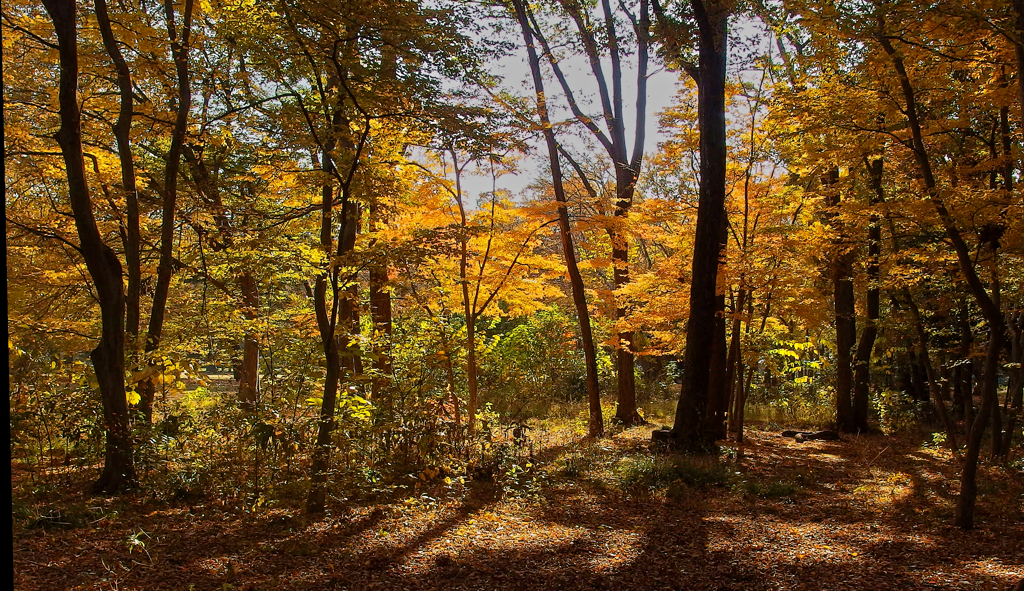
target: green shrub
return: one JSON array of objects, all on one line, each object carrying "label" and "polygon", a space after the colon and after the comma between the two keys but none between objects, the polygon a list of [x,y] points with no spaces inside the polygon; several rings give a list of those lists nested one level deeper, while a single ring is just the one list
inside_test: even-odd
[{"label": "green shrub", "polygon": [[625,492],[651,491],[669,488],[671,484],[678,488],[682,485],[697,488],[707,488],[727,485],[730,479],[729,468],[711,460],[704,462],[680,456],[668,457],[649,456],[645,455],[623,459],[615,469],[615,477],[618,487]]}]

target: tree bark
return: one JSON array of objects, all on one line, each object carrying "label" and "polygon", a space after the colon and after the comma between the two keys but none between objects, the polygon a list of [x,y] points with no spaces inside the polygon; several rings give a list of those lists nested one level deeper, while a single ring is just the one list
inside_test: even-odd
[{"label": "tree bark", "polygon": [[[866,297],[866,322],[856,349],[855,364],[854,387],[852,402],[852,417],[854,429],[859,432],[869,431],[868,415],[870,392],[870,364],[874,343],[877,337],[877,324],[880,313],[880,281],[879,262],[881,242],[880,218],[873,210],[869,216],[868,235],[868,257],[866,273],[868,283]],[[883,159],[879,158],[871,160],[865,159],[871,190],[870,205],[874,207],[883,201],[882,185]]]},{"label": "tree bark", "polygon": [[[178,86],[177,111],[165,168],[162,194],[163,208],[161,224],[160,255],[145,349],[147,354],[153,353],[160,345],[170,283],[174,270],[173,251],[175,224],[178,174],[191,105],[191,79],[188,61],[192,19],[193,0],[185,0],[180,39],[176,27],[172,0],[164,0],[164,9],[168,34],[175,66]],[[140,383],[140,408],[147,422],[152,422],[152,408],[155,391],[155,382],[150,380]]]},{"label": "tree bark", "polygon": [[140,328],[141,277],[140,238],[140,219],[136,176],[133,157],[131,151],[130,133],[133,115],[134,96],[130,71],[113,34],[109,18],[106,0],[94,0],[96,15],[104,46],[115,68],[119,95],[119,115],[113,129],[117,145],[123,189],[126,201],[126,230],[124,243],[127,272],[126,321],[125,331],[130,345],[135,347]]},{"label": "tree bark", "polygon": [[855,433],[859,431],[855,423],[853,404],[853,349],[856,345],[856,315],[853,276],[854,252],[848,248],[845,224],[840,221],[839,214],[842,199],[838,185],[839,171],[837,166],[832,166],[823,181],[826,202],[831,210],[827,217],[837,234],[832,246],[835,251],[831,262],[836,339],[836,428],[844,432]]},{"label": "tree bark", "polygon": [[571,286],[572,295],[580,325],[586,368],[586,385],[590,412],[588,434],[592,437],[603,436],[603,421],[599,391],[596,354],[582,277],[578,268],[571,230],[558,152],[558,146],[548,113],[539,58],[534,43],[534,38],[524,0],[513,0],[514,9],[521,29],[528,54],[530,68],[536,93],[537,111],[542,127],[551,167],[553,188],[558,206],[558,214],[561,242]]},{"label": "tree bark", "polygon": [[81,130],[81,115],[78,105],[78,58],[76,8],[74,0],[44,0],[43,4],[53,23],[57,35],[60,68],[59,91],[60,127],[56,136],[65,163],[69,198],[80,242],[82,256],[95,286],[101,312],[101,333],[99,342],[91,355],[101,395],[106,438],[104,464],[100,477],[92,486],[94,492],[117,493],[131,488],[136,480],[125,387],[124,344],[125,300],[122,283],[122,267],[115,253],[102,239],[94,216],[85,170]]},{"label": "tree bark", "polygon": [[915,92],[902,59],[884,32],[884,21],[879,17],[879,25],[875,37],[891,60],[898,76],[906,106],[904,113],[911,131],[912,149],[923,179],[926,191],[956,252],[962,275],[989,325],[990,334],[983,372],[982,385],[982,407],[972,424],[968,439],[961,482],[961,492],[957,504],[956,525],[964,530],[973,528],[974,507],[977,489],[976,482],[977,461],[985,428],[996,394],[996,377],[998,370],[998,359],[1005,328],[998,301],[989,294],[978,275],[968,247],[938,190],[925,144],[917,111]]},{"label": "tree bark", "polygon": [[725,91],[728,26],[728,3],[691,0],[699,31],[698,68],[698,124],[700,136],[700,183],[696,233],[692,266],[692,277],[683,382],[670,436],[675,446],[695,450],[708,450],[714,446],[713,434],[707,430],[706,412],[710,394],[711,354],[715,334],[717,282],[720,260],[723,254],[722,229],[726,222],[725,212],[726,150]]},{"label": "tree bark", "polygon": [[[379,340],[376,346],[376,357],[373,364],[376,374],[371,384],[371,399],[379,402],[390,382],[392,371],[391,353],[390,349],[392,333],[392,305],[390,293],[387,289],[388,275],[388,258],[382,251],[375,260],[369,271],[370,305],[370,312],[375,332],[374,338]],[[370,202],[370,232],[374,233],[383,222],[381,208],[376,196]],[[390,405],[390,396],[386,396],[385,404]]]},{"label": "tree bark", "polygon": [[[259,345],[258,334],[252,326],[246,328],[243,341],[243,356],[240,370],[238,398],[240,406],[248,412],[255,410],[258,399],[259,387]],[[238,283],[242,296],[243,314],[250,322],[258,318],[259,298],[258,286],[251,272],[246,271],[239,276]]]}]

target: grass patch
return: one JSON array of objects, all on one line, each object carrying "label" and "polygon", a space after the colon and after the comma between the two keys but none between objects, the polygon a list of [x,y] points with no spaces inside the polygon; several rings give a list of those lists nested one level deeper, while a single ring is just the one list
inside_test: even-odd
[{"label": "grass patch", "polygon": [[625,457],[616,467],[613,474],[617,487],[624,492],[630,493],[675,488],[706,488],[728,485],[731,475],[729,469],[725,466],[712,459],[704,460],[680,456],[644,456]]}]

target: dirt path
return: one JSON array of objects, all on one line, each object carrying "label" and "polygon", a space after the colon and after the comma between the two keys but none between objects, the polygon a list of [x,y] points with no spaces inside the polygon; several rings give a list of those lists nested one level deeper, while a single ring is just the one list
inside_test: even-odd
[{"label": "dirt path", "polygon": [[94,499],[107,515],[74,529],[13,527],[15,590],[127,589],[344,589],[363,591],[374,589],[691,589],[738,590],[1007,589],[1024,576],[1024,481],[996,467],[983,471],[976,530],[966,533],[951,527],[956,476],[943,452],[900,439],[879,436],[802,443],[753,430],[742,460],[729,459],[730,482],[708,488],[679,485],[654,490],[622,489],[622,463],[646,457],[648,430],[638,427],[597,443],[552,449],[524,496],[500,495],[493,483],[432,484],[390,505],[352,506],[316,522],[307,522],[293,510],[274,509],[255,515],[226,512],[211,504],[169,508]]}]

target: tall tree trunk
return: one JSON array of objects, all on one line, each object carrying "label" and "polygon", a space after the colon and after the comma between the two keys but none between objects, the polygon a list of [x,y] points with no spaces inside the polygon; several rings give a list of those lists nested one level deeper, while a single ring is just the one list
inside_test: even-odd
[{"label": "tall tree trunk", "polygon": [[94,0],[95,10],[105,50],[116,68],[119,97],[119,116],[113,128],[120,162],[122,183],[126,201],[126,230],[124,244],[127,270],[126,322],[125,329],[129,344],[135,347],[140,327],[141,273],[140,242],[140,219],[135,168],[131,151],[130,132],[132,123],[134,98],[130,70],[113,35],[107,8],[106,0]]},{"label": "tall tree trunk", "polygon": [[717,282],[720,260],[723,254],[722,228],[725,224],[725,187],[727,158],[725,112],[725,90],[729,2],[691,0],[699,31],[698,81],[698,124],[700,135],[700,183],[696,233],[691,278],[690,306],[684,362],[684,375],[671,436],[677,446],[697,450],[713,448],[713,434],[706,430],[706,412],[710,394],[711,354],[715,334]]},{"label": "tall tree trunk", "polygon": [[840,221],[841,194],[838,185],[839,171],[837,166],[832,166],[823,180],[826,202],[831,211],[828,216],[829,223],[833,225],[837,235],[833,242],[834,254],[831,263],[836,339],[836,427],[843,431],[852,433],[859,432],[854,418],[853,401],[853,349],[856,344],[856,316],[853,271],[854,254],[848,245],[845,224]]},{"label": "tall tree trunk", "polygon": [[80,251],[95,286],[101,312],[101,333],[99,342],[91,355],[103,405],[103,416],[106,439],[103,471],[92,487],[95,492],[116,493],[134,486],[136,479],[125,389],[124,346],[125,300],[122,284],[122,267],[114,251],[102,240],[93,212],[85,170],[77,92],[79,73],[75,0],[45,0],[43,4],[53,23],[57,37],[60,69],[59,90],[60,127],[56,135],[65,164],[69,198],[81,247]]},{"label": "tall tree trunk", "polygon": [[1006,397],[1008,405],[1008,411],[1007,428],[1004,435],[1003,452],[1008,457],[1011,449],[1013,436],[1016,429],[1016,423],[1022,411],[1024,404],[1024,355],[1024,313],[1018,310],[1011,314],[1007,323],[1010,330],[1010,362],[1013,366],[1009,370],[1009,377]]},{"label": "tall tree trunk", "polygon": [[[870,364],[874,343],[877,337],[877,323],[880,312],[880,283],[879,263],[881,240],[881,230],[879,217],[873,209],[869,217],[868,235],[867,288],[866,299],[867,317],[856,351],[855,364],[854,387],[852,402],[852,418],[854,428],[859,432],[869,431],[868,416],[870,385]],[[865,165],[868,171],[869,182],[872,192],[869,203],[873,208],[883,201],[882,185],[883,161],[880,157],[870,161],[865,157]]]},{"label": "tall tree trunk", "polygon": [[726,373],[727,391],[728,426],[727,431],[737,433],[737,406],[743,392],[744,369],[741,358],[741,339],[742,317],[743,310],[746,304],[746,288],[742,287],[744,280],[741,275],[740,286],[734,305],[734,316],[732,322]]},{"label": "tall tree trunk", "polygon": [[460,216],[459,255],[459,274],[462,296],[463,311],[466,323],[467,335],[466,343],[467,349],[467,366],[468,390],[467,413],[467,431],[471,435],[475,432],[476,414],[478,403],[478,376],[475,346],[475,324],[477,317],[477,312],[474,308],[474,302],[470,298],[468,271],[468,247],[469,235],[468,220],[464,203],[461,185],[461,169],[456,150],[452,149],[451,154],[456,174],[456,188],[454,193]]},{"label": "tall tree trunk", "polygon": [[1021,121],[1024,122],[1024,0],[1013,0],[1013,10],[1015,18],[1015,57],[1018,70],[1017,78],[1018,86],[1018,97],[1020,104],[1022,117]]},{"label": "tall tree trunk", "polygon": [[998,370],[998,359],[1005,327],[998,300],[988,293],[977,272],[968,246],[961,235],[954,219],[949,212],[937,187],[919,121],[914,90],[901,56],[892,45],[889,37],[884,34],[884,20],[880,18],[875,37],[891,60],[898,76],[906,106],[904,113],[911,131],[912,149],[923,179],[926,191],[941,221],[947,236],[956,253],[962,275],[989,325],[990,336],[986,355],[982,381],[982,407],[974,421],[969,432],[961,483],[961,490],[957,505],[956,525],[964,529],[972,529],[976,496],[976,480],[977,460],[988,416],[996,394],[996,378]]},{"label": "tall tree trunk", "polygon": [[709,438],[722,439],[726,438],[726,418],[731,387],[731,377],[729,369],[729,353],[726,335],[726,329],[727,325],[724,310],[725,295],[719,292],[716,296],[716,316],[714,326],[714,337],[712,345],[708,405],[706,412],[706,428]]},{"label": "tall tree trunk", "polygon": [[917,337],[918,344],[916,348],[920,362],[924,367],[926,375],[928,391],[936,412],[946,431],[947,443],[954,456],[959,457],[960,452],[956,437],[956,431],[941,395],[937,376],[931,363],[927,335],[919,310],[911,295],[909,288],[903,288],[903,294],[912,316]]},{"label": "tall tree trunk", "polygon": [[[160,346],[170,283],[174,270],[173,245],[174,239],[178,174],[191,104],[191,78],[188,61],[192,19],[193,0],[185,0],[180,38],[177,30],[172,0],[164,0],[165,19],[177,76],[178,89],[176,118],[166,162],[162,194],[163,208],[161,226],[160,256],[145,349],[146,353],[152,353]],[[152,408],[155,391],[155,381],[149,380],[140,384],[140,408],[147,422],[152,422]]]},{"label": "tall tree trunk", "polygon": [[[616,13],[610,0],[599,0],[603,16],[600,33],[587,13],[590,7],[575,0],[561,0],[560,5],[575,24],[578,38],[591,67],[603,112],[603,118],[587,116],[581,108],[550,46],[538,27],[534,31],[563,90],[576,119],[588,129],[604,149],[615,168],[615,199],[614,218],[607,227],[612,247],[611,257],[616,295],[617,346],[616,350],[617,402],[614,420],[628,426],[645,423],[636,410],[635,359],[636,349],[633,332],[626,327],[626,310],[621,293],[630,280],[629,267],[629,236],[626,225],[633,202],[635,187],[642,165],[646,126],[647,80],[650,39],[650,15],[648,0],[640,0],[637,14],[625,15],[633,28],[637,45],[635,53],[637,61],[635,116],[631,155],[627,146],[624,112],[622,57],[629,52],[620,46],[625,37],[617,30],[623,16]],[[628,14],[628,8],[620,3],[616,8]],[[527,24],[537,21],[527,12]],[[605,74],[606,64],[611,66],[610,76]],[[595,122],[603,119],[605,131]]]},{"label": "tall tree trunk", "polygon": [[581,329],[586,369],[586,383],[590,412],[588,432],[591,437],[603,436],[603,421],[598,383],[596,353],[582,277],[578,268],[571,230],[558,153],[558,146],[548,113],[539,58],[536,50],[524,0],[512,0],[528,53],[529,62],[536,93],[537,111],[542,126],[552,172],[552,181],[558,208],[559,224],[562,247],[570,280],[572,295]]},{"label": "tall tree trunk", "polygon": [[[239,374],[239,387],[238,396],[240,407],[249,412],[255,410],[259,391],[259,347],[258,334],[253,326],[246,326],[243,342],[243,356]],[[258,318],[259,298],[258,286],[255,279],[250,272],[246,271],[239,276],[238,283],[242,296],[243,314],[247,320],[251,322]]]},{"label": "tall tree trunk", "polygon": [[964,530],[973,528],[977,490],[977,467],[983,438],[992,408],[996,403],[996,380],[998,372],[998,360],[1003,338],[1001,327],[997,329],[993,327],[990,331],[980,388],[982,401],[981,406],[970,428],[964,458],[959,496],[957,500],[955,524]]},{"label": "tall tree trunk", "polygon": [[[379,402],[384,391],[389,385],[392,372],[391,352],[390,350],[392,334],[392,305],[390,293],[387,289],[388,275],[388,258],[382,251],[375,260],[369,271],[370,305],[370,313],[374,328],[376,347],[374,365],[375,375],[371,385],[371,399]],[[382,221],[382,212],[375,197],[370,204],[370,233],[376,232]],[[384,404],[391,405],[390,396],[385,396]]]}]

